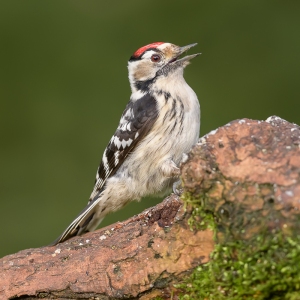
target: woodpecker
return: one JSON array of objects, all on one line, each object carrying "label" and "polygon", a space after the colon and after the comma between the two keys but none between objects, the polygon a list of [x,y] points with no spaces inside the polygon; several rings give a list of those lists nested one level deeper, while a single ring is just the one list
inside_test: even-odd
[{"label": "woodpecker", "polygon": [[131,56],[128,63],[129,79],[132,92],[130,99],[122,115],[116,131],[109,142],[103,154],[101,162],[97,170],[94,187],[87,205],[61,235],[52,245],[56,245],[74,236],[95,230],[105,216],[109,213],[120,209],[129,202],[133,200],[140,200],[143,196],[158,194],[162,195],[171,190],[178,182],[180,172],[178,167],[184,153],[188,152],[198,139],[200,127],[200,105],[195,93],[183,78],[183,71],[190,61],[200,53],[179,57],[196,44],[192,44],[182,47],[170,43],[156,42],[140,48]]}]

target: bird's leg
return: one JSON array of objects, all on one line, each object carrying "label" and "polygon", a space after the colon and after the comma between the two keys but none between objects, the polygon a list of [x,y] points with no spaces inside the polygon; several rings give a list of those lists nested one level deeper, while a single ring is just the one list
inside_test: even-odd
[{"label": "bird's leg", "polygon": [[[176,164],[170,159],[166,161],[165,161],[162,166],[162,171],[165,177],[179,177],[180,173],[180,168],[178,168]],[[182,181],[178,180],[174,182],[172,187],[173,193],[179,196],[181,195],[181,182]]]},{"label": "bird's leg", "polygon": [[176,181],[174,182],[172,187],[173,193],[177,195],[178,196],[180,196],[182,193],[182,187],[181,180]]},{"label": "bird's leg", "polygon": [[169,177],[179,177],[180,173],[180,170],[174,162],[170,159],[168,159],[162,164],[161,169],[164,176]]}]

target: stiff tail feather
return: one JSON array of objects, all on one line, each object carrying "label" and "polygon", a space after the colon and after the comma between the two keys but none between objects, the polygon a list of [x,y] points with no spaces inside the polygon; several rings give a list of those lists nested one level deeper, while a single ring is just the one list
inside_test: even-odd
[{"label": "stiff tail feather", "polygon": [[[67,228],[56,240],[49,245],[49,246],[53,246],[63,242],[71,238],[71,237],[78,236],[86,232],[91,231],[87,229],[89,225],[93,219],[95,212],[96,212],[98,203],[102,200],[102,195],[97,195],[93,200],[89,202],[89,203],[79,214]],[[102,218],[97,221],[97,225],[101,222]],[[91,223],[95,223],[95,221],[94,221]]]}]

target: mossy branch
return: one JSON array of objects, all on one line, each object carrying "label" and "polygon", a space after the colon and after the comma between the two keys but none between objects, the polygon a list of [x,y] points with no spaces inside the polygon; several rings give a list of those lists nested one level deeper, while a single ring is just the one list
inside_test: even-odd
[{"label": "mossy branch", "polygon": [[172,195],[156,206],[122,223],[118,223],[52,247],[25,250],[0,259],[0,299],[9,299],[165,299],[300,299],[300,127],[276,117],[271,117],[265,122],[245,119],[234,121],[203,137],[190,153],[181,167],[184,190],[182,197],[184,204],[177,196]]}]

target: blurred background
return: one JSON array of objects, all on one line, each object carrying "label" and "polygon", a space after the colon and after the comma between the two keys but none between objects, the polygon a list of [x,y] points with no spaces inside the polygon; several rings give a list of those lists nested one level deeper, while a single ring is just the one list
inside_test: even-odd
[{"label": "blurred background", "polygon": [[[272,115],[277,115],[291,122],[300,123],[300,16],[300,1],[151,1],[50,0],[28,0],[24,1],[1,1],[0,17],[0,236],[1,240],[0,257],[23,249],[47,245],[59,236],[86,204],[92,189],[97,168],[104,149],[115,130],[123,110],[131,94],[127,77],[127,61],[133,52],[142,46],[157,41],[166,41],[181,45],[199,42],[189,53],[202,52],[201,56],[195,59],[185,72],[185,78],[198,95],[202,109],[201,136],[235,119],[246,118],[263,120]],[[139,203],[134,202],[121,211],[107,217],[101,226],[125,219],[162,200],[147,197]]]}]

